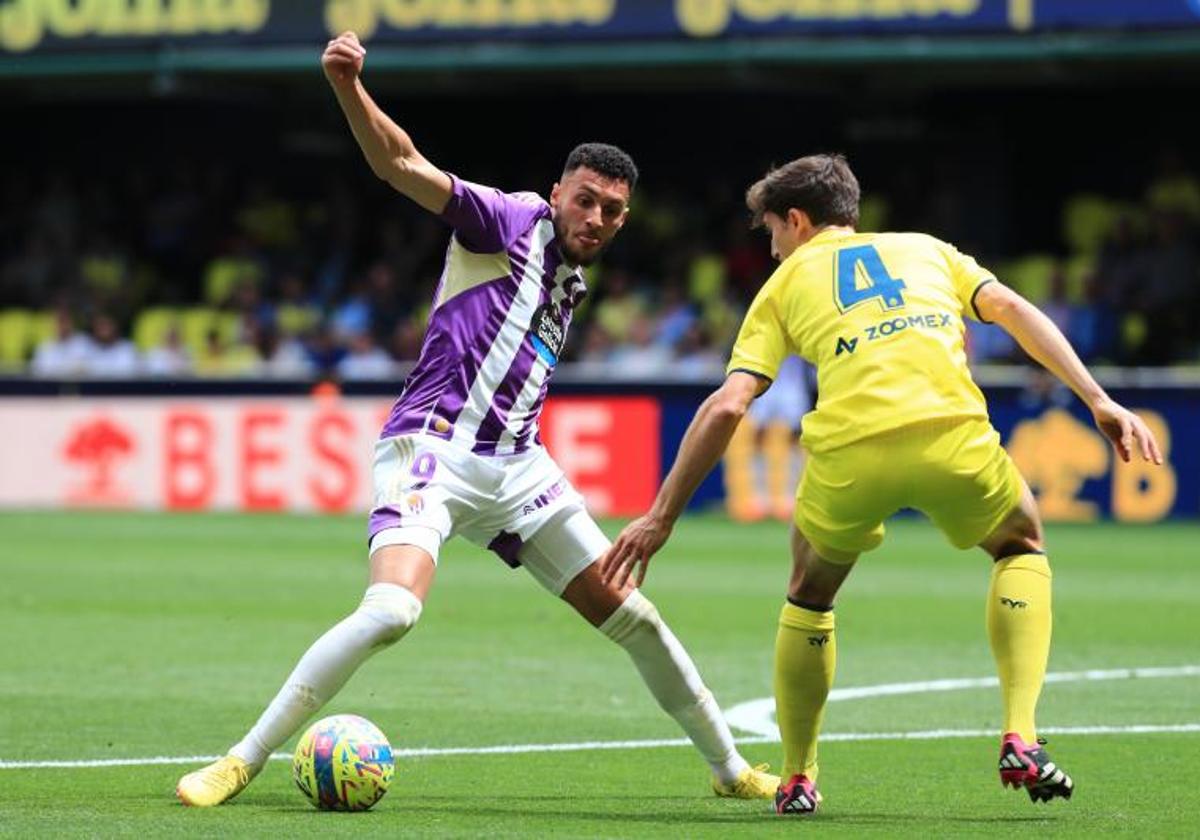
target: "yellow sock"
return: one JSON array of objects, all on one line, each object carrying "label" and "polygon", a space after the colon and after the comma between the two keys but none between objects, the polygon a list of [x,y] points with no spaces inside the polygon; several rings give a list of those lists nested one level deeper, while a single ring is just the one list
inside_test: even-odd
[{"label": "yellow sock", "polygon": [[815,782],[817,775],[817,741],[827,697],[833,682],[836,662],[835,624],[833,611],[817,612],[786,603],[781,613],[775,651],[774,678],[775,682],[776,714],[784,748],[783,779],[802,773]]},{"label": "yellow sock", "polygon": [[988,633],[998,670],[1004,708],[1004,732],[1017,732],[1028,744],[1036,740],[1035,708],[1045,676],[1051,636],[1051,573],[1047,559],[1043,555],[1027,554],[1002,559],[994,564],[988,595],[986,615]]}]

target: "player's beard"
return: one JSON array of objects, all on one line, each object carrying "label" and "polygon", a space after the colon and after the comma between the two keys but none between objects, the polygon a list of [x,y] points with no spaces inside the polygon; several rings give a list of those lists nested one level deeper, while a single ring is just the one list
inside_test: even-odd
[{"label": "player's beard", "polygon": [[587,267],[593,264],[605,250],[608,243],[602,242],[596,250],[587,255],[582,254],[571,245],[572,239],[570,232],[565,229],[556,218],[555,223],[555,230],[560,251],[570,264],[582,267]]}]

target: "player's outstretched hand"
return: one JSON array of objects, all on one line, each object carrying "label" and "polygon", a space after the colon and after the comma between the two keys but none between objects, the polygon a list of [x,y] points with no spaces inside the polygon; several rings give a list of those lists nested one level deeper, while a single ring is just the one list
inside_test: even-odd
[{"label": "player's outstretched hand", "polygon": [[322,67],[329,82],[335,84],[343,84],[354,81],[361,73],[366,52],[355,33],[348,31],[329,41],[322,57]]},{"label": "player's outstretched hand", "polygon": [[1139,451],[1144,460],[1160,465],[1163,463],[1163,457],[1158,443],[1153,433],[1140,417],[1110,399],[1105,399],[1093,408],[1093,414],[1096,425],[1110,441],[1124,462],[1129,462],[1135,453]]},{"label": "player's outstretched hand", "polygon": [[622,588],[636,568],[636,585],[640,586],[644,580],[650,559],[665,543],[671,533],[672,525],[658,518],[647,515],[634,520],[625,527],[614,543],[599,562],[602,578],[605,583],[616,581]]}]

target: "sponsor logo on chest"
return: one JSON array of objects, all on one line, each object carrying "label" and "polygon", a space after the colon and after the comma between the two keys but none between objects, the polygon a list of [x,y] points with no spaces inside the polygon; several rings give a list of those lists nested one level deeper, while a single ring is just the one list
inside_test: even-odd
[{"label": "sponsor logo on chest", "polygon": [[538,354],[550,367],[555,365],[561,353],[565,339],[565,326],[558,307],[551,303],[547,303],[538,308],[533,315],[529,333],[530,340]]}]

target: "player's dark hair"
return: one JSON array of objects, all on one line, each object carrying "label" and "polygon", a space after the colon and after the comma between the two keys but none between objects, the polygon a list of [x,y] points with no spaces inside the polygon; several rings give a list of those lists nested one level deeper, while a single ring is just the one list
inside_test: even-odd
[{"label": "player's dark hair", "polygon": [[859,215],[860,187],[844,156],[840,154],[819,154],[800,158],[768,171],[764,177],[750,186],[746,193],[746,203],[752,214],[752,227],[762,226],[766,211],[784,219],[789,209],[794,208],[805,212],[814,226],[832,225],[857,226]]},{"label": "player's dark hair", "polygon": [[629,155],[618,147],[603,143],[584,143],[577,146],[569,155],[563,170],[564,176],[584,166],[610,179],[625,181],[632,193],[638,178],[638,169]]}]

